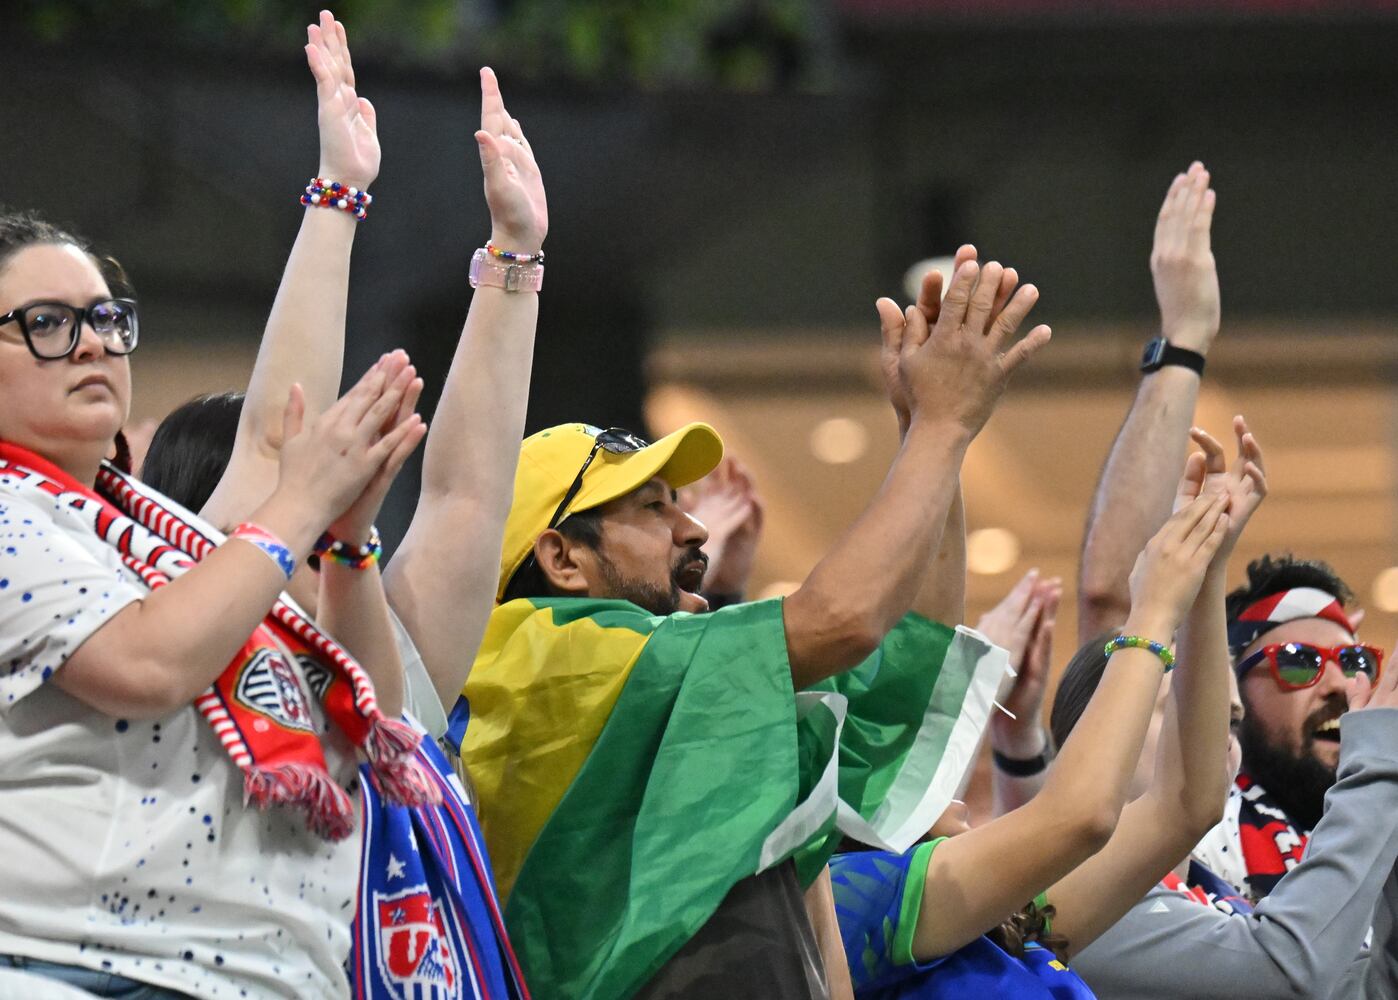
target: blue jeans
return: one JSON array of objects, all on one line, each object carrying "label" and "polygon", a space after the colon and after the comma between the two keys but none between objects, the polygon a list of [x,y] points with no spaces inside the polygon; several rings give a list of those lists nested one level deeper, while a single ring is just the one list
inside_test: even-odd
[{"label": "blue jeans", "polygon": [[31,959],[21,956],[0,955],[0,968],[11,968],[52,979],[85,991],[97,997],[116,998],[120,1000],[188,1000],[187,995],[175,991],[141,982],[107,972]]}]

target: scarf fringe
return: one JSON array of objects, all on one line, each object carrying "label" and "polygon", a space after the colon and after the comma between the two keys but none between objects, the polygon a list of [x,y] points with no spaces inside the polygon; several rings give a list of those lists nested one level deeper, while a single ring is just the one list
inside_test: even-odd
[{"label": "scarf fringe", "polygon": [[326,772],[312,769],[309,773],[309,783],[296,804],[307,812],[307,825],[316,833],[325,839],[337,841],[347,839],[354,831],[354,815],[352,802],[346,792],[335,783]]},{"label": "scarf fringe", "polygon": [[414,755],[421,743],[421,734],[409,725],[398,720],[391,719],[377,712],[369,727],[364,746],[365,752],[372,765],[389,764]]},{"label": "scarf fringe", "polygon": [[353,806],[349,796],[333,780],[327,772],[313,765],[291,763],[270,767],[249,767],[244,770],[244,804],[252,803],[261,811],[276,805],[290,805],[304,810],[307,815],[307,825],[317,834],[327,839],[340,840],[347,838],[354,832]]},{"label": "scarf fringe", "polygon": [[375,788],[384,799],[395,805],[410,807],[439,805],[442,801],[441,790],[415,757],[373,764],[370,773]]},{"label": "scarf fringe", "polygon": [[299,764],[286,764],[273,767],[250,766],[244,769],[244,805],[251,803],[261,810],[277,805],[295,801],[300,798],[309,784],[309,767]]}]

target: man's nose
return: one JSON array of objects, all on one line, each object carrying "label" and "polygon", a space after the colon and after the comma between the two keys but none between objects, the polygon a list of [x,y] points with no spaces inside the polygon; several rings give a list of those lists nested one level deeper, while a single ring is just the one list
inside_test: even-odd
[{"label": "man's nose", "polygon": [[706,527],[699,521],[687,513],[681,511],[675,528],[675,540],[677,545],[684,548],[695,547],[701,547],[707,542],[709,535]]}]

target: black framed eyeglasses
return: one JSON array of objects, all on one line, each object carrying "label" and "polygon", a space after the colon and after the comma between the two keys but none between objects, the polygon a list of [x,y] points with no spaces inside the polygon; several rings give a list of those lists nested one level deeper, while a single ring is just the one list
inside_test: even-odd
[{"label": "black framed eyeglasses", "polygon": [[114,298],[94,303],[84,308],[60,302],[35,302],[0,316],[0,326],[13,322],[18,324],[25,343],[32,355],[41,360],[57,360],[71,355],[80,342],[83,323],[90,325],[102,341],[106,352],[119,355],[130,354],[137,347],[139,327],[136,301],[125,298]]},{"label": "black framed eyeglasses", "polygon": [[599,451],[604,450],[612,454],[625,454],[641,450],[648,446],[649,442],[632,432],[619,428],[609,428],[599,432],[588,455],[547,525],[546,530],[556,528],[566,515],[568,506],[576,497],[582,488],[584,475],[593,462]]}]

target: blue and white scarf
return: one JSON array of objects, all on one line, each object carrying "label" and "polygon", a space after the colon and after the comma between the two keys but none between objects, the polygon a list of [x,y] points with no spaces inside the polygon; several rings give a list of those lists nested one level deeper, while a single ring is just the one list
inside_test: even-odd
[{"label": "blue and white scarf", "polygon": [[529,1000],[529,994],[506,934],[481,833],[467,796],[441,748],[427,735],[417,751],[421,765],[441,791],[441,805],[409,808],[390,804],[379,795],[363,768],[360,783],[364,820],[358,909],[352,929],[353,942],[348,971],[355,998],[370,1000]]}]

